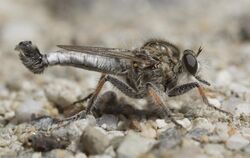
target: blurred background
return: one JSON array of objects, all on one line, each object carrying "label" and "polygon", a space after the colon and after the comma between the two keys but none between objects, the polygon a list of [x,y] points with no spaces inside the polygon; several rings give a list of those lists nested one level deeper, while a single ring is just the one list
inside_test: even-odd
[{"label": "blurred background", "polygon": [[[238,0],[240,1],[228,0],[211,1],[201,0],[188,0],[184,1],[180,0],[140,0],[136,1],[130,0],[109,0],[105,1],[99,0],[41,0],[37,1],[33,0],[0,0],[0,61],[3,65],[0,69],[1,83],[14,79],[19,80],[24,76],[35,77],[22,66],[14,49],[15,45],[24,40],[30,40],[37,44],[41,51],[48,51],[52,49],[56,49],[56,44],[73,44],[97,46],[134,48],[139,46],[149,38],[163,38],[179,46],[183,49],[192,49],[197,50],[200,45],[204,48],[203,56],[209,64],[209,72],[215,73],[214,69],[228,69],[233,66],[237,68],[249,59],[250,21],[250,2],[247,0]],[[67,68],[52,70],[44,74],[60,77],[75,78],[75,79],[83,77],[78,70]],[[232,70],[234,74],[226,74],[227,79],[218,79],[218,84],[230,83],[230,77],[233,80],[236,70]],[[207,76],[215,82],[217,75],[209,75]],[[244,69],[249,73],[249,64],[245,64],[248,68]]]}]

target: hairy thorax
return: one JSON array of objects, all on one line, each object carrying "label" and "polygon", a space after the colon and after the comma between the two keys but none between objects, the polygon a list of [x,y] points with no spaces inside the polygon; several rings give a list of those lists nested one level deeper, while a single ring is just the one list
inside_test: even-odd
[{"label": "hairy thorax", "polygon": [[154,64],[149,66],[134,62],[131,72],[128,73],[129,78],[128,81],[129,84],[137,89],[139,89],[149,82],[152,83],[162,90],[164,90],[168,89],[173,86],[173,82],[174,84],[177,79],[175,74],[178,69],[179,65],[178,64],[180,60],[180,54],[181,56],[179,49],[170,43],[161,40],[157,40],[153,39],[155,40],[150,40],[143,45],[140,49],[139,54],[135,49],[135,54],[140,57],[143,58],[151,58],[150,60],[154,61]]}]

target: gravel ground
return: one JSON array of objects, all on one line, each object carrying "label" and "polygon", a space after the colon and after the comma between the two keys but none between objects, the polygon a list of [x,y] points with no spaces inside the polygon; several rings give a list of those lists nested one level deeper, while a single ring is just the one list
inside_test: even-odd
[{"label": "gravel ground", "polygon": [[[229,157],[245,158],[250,157],[250,52],[250,0],[219,0],[215,1],[197,0],[173,0],[137,1],[129,0],[115,1],[48,0],[33,1],[29,0],[0,0],[0,61],[3,65],[0,69],[0,157],[68,157],[79,157],[104,158],[117,157],[121,158],[144,157],[150,158],[161,157],[214,157],[218,158]],[[198,50],[199,46],[203,46],[203,52],[200,59],[204,78],[210,81],[212,85],[206,89],[210,102],[224,110],[231,112],[234,116],[233,120],[224,114],[207,107],[195,90],[184,95],[167,101],[176,118],[187,130],[176,128],[172,122],[156,116],[145,117],[147,112],[142,108],[143,100],[131,100],[120,93],[115,96],[112,91],[117,91],[112,86],[107,85],[99,102],[102,115],[97,118],[89,115],[85,118],[59,128],[54,125],[60,119],[73,114],[82,109],[86,103],[72,107],[70,103],[85,96],[93,90],[100,74],[69,67],[54,67],[47,70],[41,75],[35,75],[30,72],[22,65],[14,48],[20,41],[30,40],[37,44],[42,51],[56,50],[56,44],[73,44],[111,47],[134,48],[140,45],[149,38],[162,38],[176,44],[182,49],[191,49]],[[121,112],[111,114],[105,113],[102,104],[119,108]]]}]

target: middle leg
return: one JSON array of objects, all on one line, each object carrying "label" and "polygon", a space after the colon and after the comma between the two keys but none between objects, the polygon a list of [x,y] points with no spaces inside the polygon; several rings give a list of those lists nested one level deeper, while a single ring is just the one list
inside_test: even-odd
[{"label": "middle leg", "polygon": [[170,110],[169,109],[164,103],[164,102],[161,97],[157,92],[157,90],[153,85],[149,83],[147,87],[148,94],[154,102],[156,106],[157,105],[161,107],[159,108],[162,109],[165,115],[169,118],[170,118],[173,123],[179,127],[185,128],[182,125],[176,121],[172,115]]}]

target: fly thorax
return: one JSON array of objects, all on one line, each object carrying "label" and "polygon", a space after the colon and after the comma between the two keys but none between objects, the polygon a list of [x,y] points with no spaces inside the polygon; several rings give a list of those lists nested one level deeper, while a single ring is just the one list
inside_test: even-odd
[{"label": "fly thorax", "polygon": [[177,73],[177,75],[182,73],[183,71],[183,67],[180,61],[179,63],[178,63],[174,65],[173,65],[172,70],[176,75]]},{"label": "fly thorax", "polygon": [[161,63],[161,67],[162,71],[168,73],[170,71],[171,71],[170,65],[167,63]]}]

